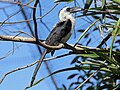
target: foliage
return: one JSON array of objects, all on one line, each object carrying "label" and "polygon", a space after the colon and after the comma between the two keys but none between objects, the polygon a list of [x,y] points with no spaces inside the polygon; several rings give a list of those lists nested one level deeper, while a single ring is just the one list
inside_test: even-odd
[{"label": "foliage", "polygon": [[[104,52],[98,52],[87,50],[87,53],[85,54],[79,54],[75,57],[76,62],[73,60],[74,63],[71,63],[78,67],[91,67],[87,69],[87,70],[83,68],[76,73],[71,74],[68,78],[68,80],[77,78],[76,81],[70,83],[72,84],[69,85],[69,89],[75,87],[76,87],[81,83],[85,81],[91,74],[97,70],[97,73],[82,86],[80,88],[83,90],[83,88],[87,87],[86,90],[98,90],[109,89],[116,90],[120,89],[120,82],[119,84],[120,78],[120,60],[119,62],[120,56],[120,44],[119,42],[120,38],[117,39],[118,36],[119,38],[120,26],[120,13],[119,8],[120,10],[119,4],[119,0],[117,1],[114,0],[110,2],[111,1],[103,0],[100,2],[101,6],[98,4],[96,0],[94,0],[95,3],[91,3],[93,0],[89,0],[91,1],[91,2],[87,2],[87,0],[86,0],[85,7],[84,5],[85,13],[83,10],[83,15],[77,17],[90,16],[96,20],[99,19],[101,24],[101,27],[99,28],[94,27],[92,32],[102,29],[102,32],[107,32],[107,34],[105,38],[107,38],[107,36],[111,34],[112,35],[106,40],[104,40],[104,42],[99,46],[95,48],[102,48],[110,51],[108,53]],[[106,44],[107,46],[107,40],[111,38],[110,37],[112,37],[112,41],[110,45],[111,46],[101,47]],[[91,38],[91,36],[89,36],[93,33],[85,34],[84,31],[80,37],[81,40],[81,36],[86,35],[87,35],[87,38]],[[90,39],[88,40],[91,40],[87,42],[86,46],[93,41]],[[113,54],[113,50],[115,50],[115,54]],[[89,6],[93,6],[94,4],[94,8]],[[82,43],[78,43],[81,45],[82,45]],[[118,46],[114,46],[117,44],[118,44]],[[110,30],[109,32],[106,30]],[[80,41],[79,38],[78,40]],[[82,72],[82,76],[81,74]],[[102,13],[103,12],[105,13]]]},{"label": "foliage", "polygon": [[[77,87],[80,85],[82,86],[78,87],[82,90],[85,88],[87,89],[85,90],[98,90],[109,89],[116,90],[120,88],[120,82],[119,84],[120,78],[120,66],[119,57],[120,59],[120,43],[119,43],[120,39],[116,39],[116,37],[119,37],[120,29],[120,20],[119,16],[120,12],[119,2],[114,0],[115,1],[109,1],[103,0],[99,3],[101,3],[101,5],[98,4],[96,0],[94,0],[95,4],[94,2],[93,4],[93,0],[86,0],[85,7],[84,5],[83,13],[82,15],[78,15],[77,18],[87,17],[92,17],[95,21],[88,26],[87,29],[83,30],[78,30],[78,32],[82,33],[81,35],[76,42],[75,46],[78,44],[83,45],[80,41],[83,37],[86,41],[86,39],[90,39],[86,42],[86,46],[84,47],[85,53],[81,54],[79,54],[72,60],[71,64],[76,66],[73,67],[62,69],[55,72],[54,72],[46,77],[37,81],[34,85],[38,84],[40,82],[50,76],[58,73],[72,70],[76,70],[79,72],[71,74],[67,79],[69,80],[73,80],[73,82],[71,82],[69,86],[66,86],[64,83],[63,86],[64,90],[68,89],[69,90],[72,88],[76,88],[75,90],[77,90]],[[96,49],[99,48],[103,49],[103,51],[92,51],[87,48],[88,45],[92,42],[91,37],[92,32],[99,31],[100,29],[100,33],[106,33],[106,37],[97,45]],[[109,46],[108,44],[107,42],[112,36],[112,40]],[[100,23],[100,27],[96,27],[98,20]],[[94,75],[89,79],[88,79],[92,73],[93,74],[94,72]],[[93,31],[89,32],[91,28],[92,30]],[[107,47],[101,47],[105,45]],[[119,45],[117,46],[114,45],[118,44],[119,44]],[[81,84],[84,82],[85,82],[83,85]],[[93,28],[91,27],[96,26]],[[87,80],[86,82],[84,81]]]}]

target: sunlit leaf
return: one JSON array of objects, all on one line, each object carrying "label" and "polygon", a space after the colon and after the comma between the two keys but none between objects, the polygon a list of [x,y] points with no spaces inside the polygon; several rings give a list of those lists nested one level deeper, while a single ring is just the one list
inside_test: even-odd
[{"label": "sunlit leaf", "polygon": [[106,60],[110,63],[113,64],[118,65],[117,61],[113,60],[115,59],[109,58],[109,56],[108,56],[104,53],[99,52],[95,52],[95,53],[105,60]]},{"label": "sunlit leaf", "polygon": [[102,9],[105,7],[106,1],[107,0],[102,0]]},{"label": "sunlit leaf", "polygon": [[114,43],[116,37],[120,32],[120,17],[118,21],[116,24],[115,30],[113,30],[112,36],[113,34],[112,42],[110,48],[110,59],[112,55],[112,51]]},{"label": "sunlit leaf", "polygon": [[[34,83],[33,82],[33,86],[37,85],[38,84],[47,78],[53,75],[66,71],[70,71],[73,70],[71,71],[76,70],[91,70],[89,69],[97,70],[98,68],[97,67],[85,66],[80,66],[82,67],[78,66],[76,67],[72,67],[63,69],[56,71],[45,77],[39,80]],[[31,88],[29,85],[28,87],[24,88],[26,89]],[[106,70],[102,68],[101,68],[100,70]],[[108,69],[107,71],[109,71]]]},{"label": "sunlit leaf", "polygon": [[[74,70],[79,70],[81,68],[79,67],[69,67],[71,68],[67,68],[56,71],[45,77],[39,80],[34,83],[33,83],[32,87],[38,84],[47,78],[51,76],[61,72]],[[29,85],[28,87],[24,88],[26,89],[31,88]]]},{"label": "sunlit leaf", "polygon": [[113,87],[115,88],[112,90],[116,90],[120,89],[120,84],[117,85]]},{"label": "sunlit leaf", "polygon": [[79,56],[81,56],[91,58],[98,58],[100,56],[96,54],[79,54]]},{"label": "sunlit leaf", "polygon": [[120,4],[120,0],[113,0],[115,3]]}]

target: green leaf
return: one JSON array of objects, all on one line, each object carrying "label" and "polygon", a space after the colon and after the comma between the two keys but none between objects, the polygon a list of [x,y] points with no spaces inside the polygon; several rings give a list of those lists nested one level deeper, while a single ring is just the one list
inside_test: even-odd
[{"label": "green leaf", "polygon": [[[106,11],[106,5],[105,7],[106,3],[106,0],[102,0],[102,9],[101,7],[102,11]],[[102,18],[103,24],[105,22],[106,18],[106,14],[104,13],[102,14]]]},{"label": "green leaf", "polygon": [[[81,68],[79,67],[69,67],[71,68],[67,68],[56,71],[45,77],[39,80],[32,84],[34,85],[31,86],[34,86],[41,82],[47,78],[55,74],[66,71],[75,70],[79,70]],[[28,87],[24,88],[26,89],[31,88],[29,85]]]},{"label": "green leaf", "polygon": [[77,41],[74,46],[76,46],[83,36],[85,36],[85,34],[89,31],[91,27],[95,25],[97,21],[98,23],[99,19],[98,19],[90,25],[82,34]]},{"label": "green leaf", "polygon": [[110,48],[110,57],[109,55],[110,59],[112,55],[112,51],[114,43],[116,37],[120,32],[120,17],[118,21],[116,24],[115,30],[113,30],[112,36],[113,34],[112,42]]},{"label": "green leaf", "polygon": [[102,9],[105,7],[106,1],[107,0],[102,0]]},{"label": "green leaf", "polygon": [[78,75],[78,72],[77,74],[73,74],[68,77],[67,79],[71,79]]},{"label": "green leaf", "polygon": [[28,5],[34,1],[36,0],[29,0],[31,1],[27,2],[27,6]]},{"label": "green leaf", "polygon": [[84,9],[89,9],[90,5],[91,5],[93,0],[86,0],[85,6]]},{"label": "green leaf", "polygon": [[100,56],[98,55],[94,53],[95,54],[79,54],[79,56],[81,56],[91,58],[98,58]]},{"label": "green leaf", "polygon": [[72,61],[71,64],[73,64],[78,61],[79,57],[80,56],[76,56]]},{"label": "green leaf", "polygon": [[54,0],[55,3],[60,2],[71,2],[75,0]]},{"label": "green leaf", "polygon": [[115,3],[120,4],[120,0],[113,0]]},{"label": "green leaf", "polygon": [[93,0],[86,0],[85,6],[84,9],[85,9],[84,14],[88,13],[87,12],[87,11],[92,3]]},{"label": "green leaf", "polygon": [[120,84],[119,84],[115,86],[113,90],[119,90],[120,86]]},{"label": "green leaf", "polygon": [[[56,71],[45,77],[35,82],[33,85],[34,86],[41,82],[47,78],[51,76],[65,71],[78,70],[91,70],[89,69],[97,70],[98,68],[97,67],[85,66],[80,66],[82,67],[78,66],[74,66],[76,67],[72,67],[63,69]],[[28,87],[24,88],[26,89],[31,88],[29,85]],[[100,69],[103,70],[105,69]]]},{"label": "green leaf", "polygon": [[119,11],[120,10],[120,6],[118,5],[110,5],[106,7],[108,8],[106,9],[114,10],[118,10]]},{"label": "green leaf", "polygon": [[112,72],[112,71],[106,68],[100,68],[100,70],[108,72]]},{"label": "green leaf", "polygon": [[107,61],[111,64],[113,64],[117,66],[118,64],[118,62],[113,59],[108,57],[105,53],[101,52],[93,52],[95,53],[102,58]]}]

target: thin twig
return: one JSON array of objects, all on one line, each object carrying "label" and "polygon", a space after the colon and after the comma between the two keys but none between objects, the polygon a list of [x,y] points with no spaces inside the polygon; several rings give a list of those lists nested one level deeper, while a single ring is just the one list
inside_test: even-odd
[{"label": "thin twig", "polygon": [[[87,48],[88,49],[92,51],[101,52],[106,52],[106,53],[110,51],[108,50],[97,48],[85,46],[77,45],[74,47],[74,45],[70,44],[63,44],[61,43],[57,46],[52,46],[45,44],[46,43],[42,41],[42,40],[38,42],[40,43],[36,43],[36,42],[35,38],[29,38],[17,36],[16,37],[12,36],[8,36],[0,35],[0,40],[5,41],[9,41],[22,42],[26,43],[37,44],[43,46],[45,48],[55,50],[63,48],[70,50],[71,50],[75,53],[77,54],[86,53],[84,52]],[[120,54],[120,53],[118,50],[117,53],[114,49],[113,52],[114,53]]]},{"label": "thin twig", "polygon": [[63,47],[64,45],[62,43],[57,46],[52,46],[45,44],[45,41],[44,43],[42,39],[40,42],[40,39],[38,43],[36,43],[36,39],[34,38],[29,38],[18,36],[14,37],[16,36],[7,36],[1,35],[0,38],[0,40],[6,41],[10,41],[21,42],[30,43],[40,45],[44,47],[44,48],[53,49],[59,49]]},{"label": "thin twig", "polygon": [[[5,20],[4,24],[18,24],[18,23],[23,23],[23,22],[30,22],[30,21],[33,21],[33,19],[29,19],[29,20],[22,20],[17,22],[6,22],[7,20]],[[43,16],[40,17],[36,17],[36,21],[37,19],[40,19],[46,16],[47,15],[59,4],[55,4],[48,12],[45,13]],[[0,22],[0,24],[3,24],[3,22]],[[20,12],[20,10],[19,11]],[[6,22],[6,23],[5,22]]]},{"label": "thin twig", "polygon": [[84,84],[96,73],[97,73],[98,70],[95,71],[83,82],[74,90],[77,90]]},{"label": "thin twig", "polygon": [[[49,77],[51,78],[52,82],[56,89],[58,89],[58,88],[55,78],[54,80],[54,76]],[[49,66],[48,62],[44,62],[47,70],[50,75],[52,72]],[[44,27],[49,31],[50,31],[49,27],[45,24],[47,23],[44,23],[44,22],[41,17],[40,22],[44,25],[42,26],[46,26]],[[41,1],[39,0],[39,4],[40,12],[40,16],[42,16],[42,10]]]},{"label": "thin twig", "polygon": [[[28,20],[28,16],[24,9],[21,10],[21,11],[25,20],[26,20],[26,22],[27,25],[33,37],[34,36],[35,36],[31,26],[30,24],[31,23],[27,21]],[[22,7],[22,5],[18,5],[20,6],[21,9]]]},{"label": "thin twig", "polygon": [[73,54],[73,52],[71,52],[57,56],[55,56],[51,58],[45,58],[44,61],[48,61],[52,60],[63,57]]},{"label": "thin twig", "polygon": [[[33,16],[34,28],[35,33],[36,43],[39,43],[38,34],[37,24],[36,17],[36,11],[37,5],[39,2],[39,0],[36,0],[34,6],[35,8],[33,10]],[[42,52],[39,46],[37,44],[38,51],[39,49],[40,54],[42,54]]]},{"label": "thin twig", "polygon": [[19,13],[23,8],[20,9],[16,12],[10,16],[1,23],[0,27],[8,20],[12,17]]},{"label": "thin twig", "polygon": [[111,33],[109,33],[101,42],[97,47],[97,48],[101,48],[102,45],[106,43],[109,38],[111,37]]},{"label": "thin twig", "polygon": [[9,51],[8,50],[8,54],[7,52],[4,56],[0,57],[0,61],[1,60],[7,57],[11,54],[17,49],[23,45],[20,45],[16,47]]},{"label": "thin twig", "polygon": [[44,17],[52,11],[59,3],[56,3],[51,9],[42,16],[42,19]]},{"label": "thin twig", "polygon": [[5,74],[4,75],[2,79],[0,81],[0,85],[2,83],[6,76],[12,73],[20,70],[25,69],[32,66],[38,62],[38,60],[36,60],[36,61],[28,65],[18,68],[15,69],[10,71]]},{"label": "thin twig", "polygon": [[[47,23],[44,23],[44,22],[41,17],[40,22],[44,25],[42,26],[46,26],[44,27],[49,31],[50,31],[49,27],[45,24]],[[40,0],[39,0],[39,4],[40,12],[40,18],[42,15],[42,8]]]},{"label": "thin twig", "polygon": [[37,5],[39,2],[39,0],[36,0],[34,6],[35,8],[33,10],[33,16],[34,28],[35,34],[36,42],[38,42],[38,33],[37,26],[36,15],[36,11]]},{"label": "thin twig", "polygon": [[[36,64],[39,60],[36,60],[36,61],[28,65],[18,68],[15,69],[8,72],[4,74],[3,78],[0,80],[0,85],[6,77],[8,75],[12,73],[20,70],[25,69],[32,66]],[[60,55],[62,56],[58,56],[55,58],[59,58],[63,56],[70,55],[69,52],[68,54]],[[52,59],[56,59],[54,58],[48,58],[43,60],[47,60],[50,59],[48,60]]]}]

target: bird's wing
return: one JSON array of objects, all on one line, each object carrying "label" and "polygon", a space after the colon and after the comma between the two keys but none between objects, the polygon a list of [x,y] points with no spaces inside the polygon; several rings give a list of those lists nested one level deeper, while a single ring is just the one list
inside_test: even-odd
[{"label": "bird's wing", "polygon": [[57,45],[61,42],[63,43],[65,41],[62,41],[63,39],[64,38],[70,33],[72,28],[72,24],[71,20],[67,19],[69,20],[58,22],[53,29],[46,40],[46,44],[50,45],[54,45],[52,46]]},{"label": "bird's wing", "polygon": [[[71,30],[72,24],[70,20],[65,20],[67,21],[63,21],[56,24],[56,25],[51,32],[46,40],[46,44],[50,45],[54,45],[52,46],[57,45],[61,42],[65,42],[61,40],[63,40],[63,38],[67,37],[65,36],[69,34]],[[51,51],[52,50],[45,49],[39,61],[38,62],[38,63],[34,71],[31,82],[30,86],[32,86],[34,82],[36,76],[39,69],[46,54],[46,53]]]}]

